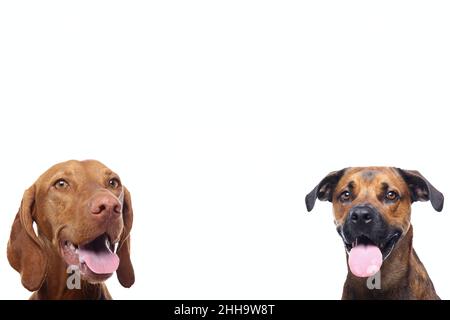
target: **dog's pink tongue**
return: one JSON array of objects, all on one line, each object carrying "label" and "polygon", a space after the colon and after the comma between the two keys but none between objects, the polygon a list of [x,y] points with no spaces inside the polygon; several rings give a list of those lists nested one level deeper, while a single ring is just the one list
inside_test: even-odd
[{"label": "dog's pink tongue", "polygon": [[382,264],[382,254],[380,250],[377,246],[371,245],[359,245],[353,248],[352,248],[349,254],[348,263],[351,271],[355,276],[360,277],[368,277],[372,276],[377,273],[380,269]]},{"label": "dog's pink tongue", "polygon": [[120,260],[118,256],[113,252],[110,249],[101,239],[97,239],[93,245],[83,246],[85,247],[79,246],[79,257],[81,261],[84,261],[91,271],[98,274],[108,274],[112,273],[116,271],[119,265]]}]

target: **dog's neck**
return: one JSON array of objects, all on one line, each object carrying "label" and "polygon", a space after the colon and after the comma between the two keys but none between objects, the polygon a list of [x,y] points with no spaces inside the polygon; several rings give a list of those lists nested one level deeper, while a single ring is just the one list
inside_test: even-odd
[{"label": "dog's neck", "polygon": [[[369,289],[367,283],[367,278],[359,278],[353,275],[349,270],[345,284],[342,299],[439,299],[434,289],[432,282],[429,277],[425,268],[412,247],[413,229],[411,225],[409,229],[405,235],[397,244],[390,256],[384,261],[380,271],[381,276],[378,288]],[[377,280],[375,279],[375,285]]]},{"label": "dog's neck", "polygon": [[108,291],[103,283],[93,284],[81,279],[79,288],[69,289],[67,282],[68,278],[72,273],[67,271],[68,267],[64,260],[56,252],[58,251],[51,248],[52,244],[49,240],[45,239],[44,241],[47,248],[48,265],[46,270],[50,270],[55,274],[47,275],[43,283],[39,290],[33,293],[30,299],[46,300],[73,299],[77,300],[90,299],[109,299],[111,298]]}]

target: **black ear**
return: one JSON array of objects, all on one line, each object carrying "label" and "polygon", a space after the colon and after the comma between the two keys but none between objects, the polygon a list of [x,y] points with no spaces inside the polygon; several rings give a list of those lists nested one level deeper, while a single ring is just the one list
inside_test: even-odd
[{"label": "black ear", "polygon": [[323,201],[327,200],[331,202],[332,200],[334,189],[341,178],[345,172],[346,168],[341,170],[332,172],[327,175],[305,198],[306,206],[309,213],[313,208],[317,199]]},{"label": "black ear", "polygon": [[430,201],[434,209],[439,212],[442,211],[444,203],[444,198],[443,194],[439,191],[426,179],[417,171],[411,170],[405,170],[397,168],[398,171],[408,186],[411,194],[411,202],[420,201]]}]

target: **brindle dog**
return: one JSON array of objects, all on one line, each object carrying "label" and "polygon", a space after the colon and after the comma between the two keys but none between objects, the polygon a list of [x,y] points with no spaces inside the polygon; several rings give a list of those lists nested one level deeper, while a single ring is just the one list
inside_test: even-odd
[{"label": "brindle dog", "polygon": [[333,172],[326,176],[305,198],[308,212],[313,209],[316,199],[332,202],[335,221],[338,233],[342,238],[348,254],[359,240],[378,247],[382,253],[381,280],[381,289],[368,289],[366,278],[355,277],[349,269],[343,292],[342,299],[439,299],[432,282],[412,246],[413,229],[410,222],[411,212],[411,204],[416,201],[430,201],[434,209],[439,212],[443,209],[444,197],[433,185],[418,172],[389,167],[355,167]]}]

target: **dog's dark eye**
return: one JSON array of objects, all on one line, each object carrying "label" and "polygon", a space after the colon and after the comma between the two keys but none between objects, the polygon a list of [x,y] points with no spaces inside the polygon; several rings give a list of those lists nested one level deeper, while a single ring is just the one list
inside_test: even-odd
[{"label": "dog's dark eye", "polygon": [[61,179],[57,180],[54,184],[54,187],[57,189],[67,189],[69,186],[68,182],[63,179]]},{"label": "dog's dark eye", "polygon": [[345,191],[343,192],[342,192],[340,196],[339,197],[339,198],[341,202],[345,202],[349,201],[351,197],[351,193],[349,191]]},{"label": "dog's dark eye", "polygon": [[113,178],[108,181],[108,186],[112,188],[113,189],[117,189],[120,185],[120,181],[116,178]]},{"label": "dog's dark eye", "polygon": [[394,191],[391,191],[387,192],[385,198],[387,199],[385,200],[392,201],[396,201],[399,197],[398,193]]}]

